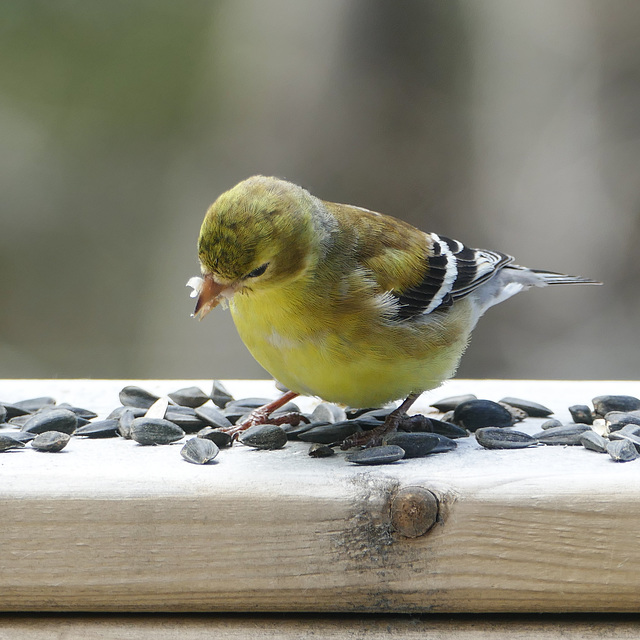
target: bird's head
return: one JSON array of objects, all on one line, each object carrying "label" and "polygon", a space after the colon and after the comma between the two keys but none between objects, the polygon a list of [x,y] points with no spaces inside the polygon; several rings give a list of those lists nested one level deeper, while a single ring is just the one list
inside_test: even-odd
[{"label": "bird's head", "polygon": [[194,314],[201,319],[218,304],[238,293],[249,293],[281,285],[300,276],[308,269],[313,253],[312,248],[317,238],[313,214],[322,204],[302,188],[280,179],[261,176],[254,176],[240,183],[220,196],[207,211],[200,232],[198,248],[202,277],[190,279],[188,285],[194,288],[193,296],[198,298]]}]

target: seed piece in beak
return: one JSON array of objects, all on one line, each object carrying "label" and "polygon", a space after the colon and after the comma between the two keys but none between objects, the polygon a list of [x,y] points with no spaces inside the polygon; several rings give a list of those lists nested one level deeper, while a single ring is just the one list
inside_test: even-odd
[{"label": "seed piece in beak", "polygon": [[194,277],[189,280],[187,286],[194,288],[190,297],[198,297],[192,316],[202,320],[210,310],[216,307],[222,300],[224,291],[229,288],[229,284],[219,283],[209,273],[203,277]]}]

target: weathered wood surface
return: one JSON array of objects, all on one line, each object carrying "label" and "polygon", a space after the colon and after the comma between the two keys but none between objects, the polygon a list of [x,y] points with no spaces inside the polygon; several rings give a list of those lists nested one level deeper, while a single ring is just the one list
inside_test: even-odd
[{"label": "weathered wood surface", "polygon": [[312,615],[182,614],[166,615],[144,614],[120,615],[115,614],[97,615],[6,614],[0,617],[0,640],[94,640],[212,640],[245,640],[249,639],[274,640],[364,640],[550,640],[602,640],[614,638],[618,640],[636,640],[640,633],[640,620],[637,615],[626,614],[550,615],[428,615]]},{"label": "weathered wood surface", "polygon": [[[201,467],[184,462],[179,454],[180,445],[145,448],[127,440],[75,440],[59,455],[17,450],[0,455],[0,611],[204,611],[481,612],[640,611],[640,462],[621,464],[579,447],[545,447],[513,451],[482,451],[472,438],[463,441],[455,452],[378,468],[355,467],[339,456],[322,460],[309,459],[305,443],[291,443],[281,451],[260,452],[237,446],[220,454],[216,463]],[[568,419],[567,405],[587,402],[602,392],[640,394],[638,382],[542,382],[454,381],[423,398],[417,408],[426,408],[429,400],[466,391],[495,400],[509,394],[551,405],[561,419]],[[123,381],[0,381],[0,398],[9,402],[42,394],[107,413],[115,404]],[[439,522],[426,535],[414,539],[401,537],[390,527],[390,504],[398,490],[418,486],[435,493],[440,503]],[[275,394],[270,383],[234,383],[227,385],[238,395]],[[154,391],[167,392],[194,381],[160,381],[140,383]],[[534,433],[542,420],[530,419],[522,428]]]}]

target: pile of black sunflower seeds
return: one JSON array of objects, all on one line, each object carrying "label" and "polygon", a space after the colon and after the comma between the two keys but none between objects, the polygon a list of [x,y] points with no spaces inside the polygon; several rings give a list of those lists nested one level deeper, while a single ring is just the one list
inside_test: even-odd
[{"label": "pile of black sunflower seeds", "polygon": [[[329,403],[319,403],[311,413],[301,413],[296,403],[290,402],[271,414],[268,424],[260,424],[233,435],[234,426],[246,421],[254,410],[270,402],[270,398],[233,398],[221,382],[215,380],[209,395],[197,387],[179,389],[162,398],[136,386],[126,386],[119,393],[120,405],[101,421],[92,410],[58,403],[51,397],[32,398],[13,403],[0,401],[0,452],[25,448],[27,444],[39,451],[60,452],[72,438],[129,438],[141,445],[164,445],[178,442],[190,434],[196,435],[187,440],[180,452],[187,462],[204,465],[214,460],[222,449],[232,446],[235,436],[242,445],[257,449],[281,449],[291,439],[310,443],[309,455],[316,458],[332,457],[346,439],[381,426],[393,408],[345,408]],[[625,395],[606,395],[593,398],[592,407],[577,404],[568,408],[574,422],[565,425],[554,419],[546,419],[539,432],[529,435],[512,427],[527,418],[550,418],[551,410],[537,403],[508,396],[497,402],[467,395],[446,398],[432,404],[434,414],[405,416],[396,432],[385,436],[381,445],[357,450],[348,454],[345,460],[358,465],[379,465],[451,451],[457,447],[456,439],[473,436],[485,449],[518,449],[541,446],[581,446],[592,451],[607,453],[615,462],[627,462],[640,457],[640,399]]]}]

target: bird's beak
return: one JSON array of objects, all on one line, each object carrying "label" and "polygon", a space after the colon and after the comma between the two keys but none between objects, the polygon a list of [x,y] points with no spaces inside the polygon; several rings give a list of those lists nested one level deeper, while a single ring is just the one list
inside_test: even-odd
[{"label": "bird's beak", "polygon": [[211,274],[206,274],[203,278],[199,277],[191,278],[186,285],[193,288],[192,297],[197,297],[196,305],[192,316],[201,320],[206,316],[208,312],[214,308],[224,299],[230,297],[233,293],[233,285],[216,281]]}]

